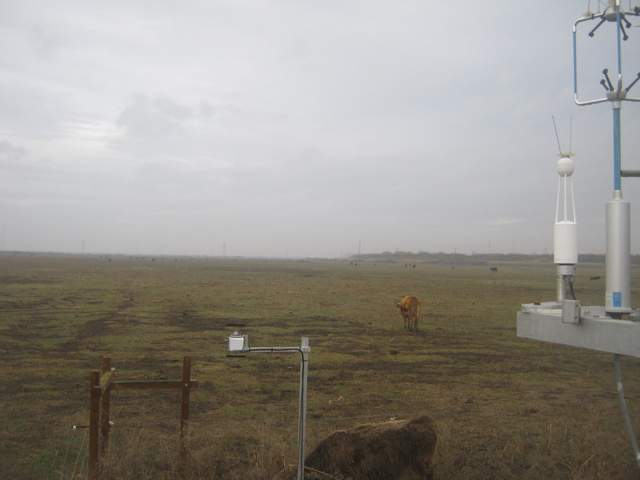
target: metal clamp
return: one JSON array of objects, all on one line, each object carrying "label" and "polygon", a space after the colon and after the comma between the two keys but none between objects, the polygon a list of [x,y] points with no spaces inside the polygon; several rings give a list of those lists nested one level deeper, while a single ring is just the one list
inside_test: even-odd
[{"label": "metal clamp", "polygon": [[561,321],[565,324],[571,324],[576,325],[580,324],[580,305],[579,301],[572,299],[563,299],[562,304]]}]

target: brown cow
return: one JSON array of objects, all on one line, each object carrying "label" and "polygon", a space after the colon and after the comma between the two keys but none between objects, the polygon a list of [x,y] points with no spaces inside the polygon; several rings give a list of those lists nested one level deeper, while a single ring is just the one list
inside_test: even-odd
[{"label": "brown cow", "polygon": [[418,319],[420,302],[418,300],[415,296],[404,296],[400,302],[395,305],[399,308],[404,321],[404,328],[409,331],[417,331],[418,327]]}]

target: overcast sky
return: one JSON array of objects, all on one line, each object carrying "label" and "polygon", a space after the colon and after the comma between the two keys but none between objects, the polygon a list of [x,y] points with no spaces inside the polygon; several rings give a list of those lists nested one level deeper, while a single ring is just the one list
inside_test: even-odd
[{"label": "overcast sky", "polygon": [[[106,252],[221,255],[225,242],[228,255],[292,256],[336,256],[355,252],[361,240],[363,253],[389,250],[525,252],[551,251],[558,155],[550,115],[555,114],[567,149],[569,116],[573,115],[573,149],[576,153],[576,196],[581,252],[604,252],[604,205],[611,192],[611,106],[577,107],[572,103],[571,23],[586,10],[587,1],[478,2],[305,0],[149,1],[6,1],[0,1],[0,249],[68,251]],[[593,39],[581,35],[581,71],[585,94],[600,95],[599,72],[605,66],[615,70],[613,24],[604,26]],[[623,166],[640,169],[640,104],[626,103],[623,109]],[[632,201],[633,251],[640,252],[640,183],[632,179],[624,181],[624,196]],[[640,28],[632,28],[624,55],[626,79],[640,71]]]}]

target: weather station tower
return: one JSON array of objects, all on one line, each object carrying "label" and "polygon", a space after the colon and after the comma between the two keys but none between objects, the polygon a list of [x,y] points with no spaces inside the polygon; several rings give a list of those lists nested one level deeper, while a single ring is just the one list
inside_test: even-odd
[{"label": "weather station tower", "polygon": [[[624,102],[640,102],[640,98],[630,97],[630,91],[640,79],[640,73],[636,73],[627,85],[623,76],[622,42],[628,40],[632,25],[631,21],[640,17],[640,7],[624,7],[621,0],[609,0],[605,9],[597,13],[588,12],[573,23],[573,73],[574,101],[578,106],[589,106],[604,103],[611,104],[613,116],[613,197],[607,202],[605,211],[606,245],[606,285],[604,295],[604,306],[583,306],[576,297],[573,286],[578,254],[577,244],[578,238],[573,185],[574,162],[570,154],[561,156],[556,169],[560,176],[554,230],[554,262],[557,267],[557,300],[524,304],[517,315],[517,335],[524,338],[590,349],[613,354],[614,377],[625,426],[635,458],[640,467],[640,453],[624,395],[620,359],[623,355],[640,357],[640,311],[632,307],[631,289],[630,204],[622,195],[622,177],[640,177],[640,170],[622,170],[621,153],[621,107]],[[591,39],[603,25],[612,26],[615,49],[615,69],[617,74],[612,81],[608,68],[603,69],[600,84],[606,92],[603,97],[592,99],[581,99],[578,92],[578,32],[581,26],[590,22],[597,22],[584,36]]]}]

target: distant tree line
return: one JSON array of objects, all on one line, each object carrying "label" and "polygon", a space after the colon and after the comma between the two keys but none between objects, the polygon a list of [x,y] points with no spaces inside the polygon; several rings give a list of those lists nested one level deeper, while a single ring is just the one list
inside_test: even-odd
[{"label": "distant tree line", "polygon": [[[553,255],[548,254],[492,253],[474,253],[470,254],[435,252],[421,252],[398,251],[392,252],[387,251],[379,253],[371,253],[351,256],[350,259],[363,262],[392,263],[399,263],[416,262],[438,264],[471,265],[483,265],[491,263],[510,262],[522,262],[553,263]],[[605,263],[605,255],[600,254],[580,254],[578,263]],[[632,255],[632,264],[640,266],[640,255]]]}]

